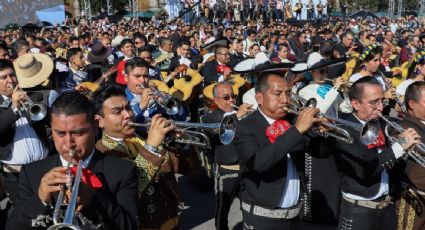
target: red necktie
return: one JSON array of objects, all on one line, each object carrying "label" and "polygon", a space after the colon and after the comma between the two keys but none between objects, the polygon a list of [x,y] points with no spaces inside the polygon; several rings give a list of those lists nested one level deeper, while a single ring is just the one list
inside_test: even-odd
[{"label": "red necktie", "polygon": [[374,143],[367,145],[368,149],[377,148],[383,148],[385,145],[385,137],[381,129],[379,132],[378,138],[377,138]]},{"label": "red necktie", "polygon": [[[81,181],[86,184],[90,187],[95,190],[97,190],[103,187],[103,185],[99,178],[90,170],[82,168],[82,174]],[[71,166],[71,172],[74,176],[75,175],[77,170],[77,166],[73,166],[72,168]]]},{"label": "red necktie", "polygon": [[217,67],[217,71],[219,74],[223,74],[228,70],[230,70],[230,67],[226,66],[228,65],[223,64],[219,64]]},{"label": "red necktie", "polygon": [[278,137],[288,130],[291,126],[291,125],[288,121],[284,120],[277,120],[271,124],[266,130],[266,135],[269,139],[271,143],[274,143],[277,137]]}]

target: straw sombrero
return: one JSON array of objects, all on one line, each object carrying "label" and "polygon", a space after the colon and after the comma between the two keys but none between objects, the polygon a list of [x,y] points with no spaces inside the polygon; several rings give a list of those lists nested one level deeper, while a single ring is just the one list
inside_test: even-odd
[{"label": "straw sombrero", "polygon": [[49,77],[53,70],[53,61],[48,55],[42,54],[34,54],[28,53],[30,54],[25,54],[17,58],[13,63],[20,88],[30,88],[41,84],[46,81]]}]

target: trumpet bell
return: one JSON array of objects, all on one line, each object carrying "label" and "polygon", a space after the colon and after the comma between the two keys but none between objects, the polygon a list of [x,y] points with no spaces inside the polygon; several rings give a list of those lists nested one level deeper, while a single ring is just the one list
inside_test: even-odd
[{"label": "trumpet bell", "polygon": [[61,224],[57,224],[52,226],[47,229],[48,230],[81,230],[80,228],[75,225],[64,223],[59,223]]},{"label": "trumpet bell", "polygon": [[364,125],[363,126],[360,131],[360,140],[363,144],[368,145],[373,143],[378,138],[381,127],[379,121],[376,119],[371,119]]},{"label": "trumpet bell", "polygon": [[236,132],[236,118],[235,120],[234,116],[225,116],[220,124],[219,133],[220,140],[222,144],[226,145],[230,144],[233,140]]},{"label": "trumpet bell", "polygon": [[173,98],[169,98],[166,102],[164,108],[167,115],[172,116],[176,115],[178,112],[180,103],[177,99]]},{"label": "trumpet bell", "polygon": [[47,115],[47,106],[42,103],[33,103],[29,106],[28,110],[30,117],[31,120],[34,121],[40,121],[44,119]]}]

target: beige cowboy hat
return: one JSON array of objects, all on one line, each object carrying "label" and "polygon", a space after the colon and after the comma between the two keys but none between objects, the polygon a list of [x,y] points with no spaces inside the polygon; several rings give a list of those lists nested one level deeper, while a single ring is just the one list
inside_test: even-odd
[{"label": "beige cowboy hat", "polygon": [[34,54],[28,53],[30,54],[25,54],[17,58],[13,63],[20,88],[30,88],[41,84],[46,81],[49,77],[53,70],[53,61],[48,55],[42,54]]}]

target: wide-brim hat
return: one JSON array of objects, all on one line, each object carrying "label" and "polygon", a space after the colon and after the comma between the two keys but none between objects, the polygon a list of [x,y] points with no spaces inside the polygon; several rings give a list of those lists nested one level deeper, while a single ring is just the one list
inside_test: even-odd
[{"label": "wide-brim hat", "polygon": [[217,46],[227,46],[231,43],[230,42],[227,38],[219,38],[221,39],[216,39],[211,42],[210,42],[206,44],[201,45],[200,48],[204,49],[208,49],[213,48]]},{"label": "wide-brim hat", "polygon": [[255,57],[247,58],[242,60],[236,64],[233,70],[236,73],[242,74],[255,73],[269,71],[286,71],[294,66],[295,65],[291,62],[277,63],[272,63],[265,53],[263,52],[259,52]]},{"label": "wide-brim hat", "polygon": [[88,54],[87,58],[90,63],[95,63],[102,62],[108,58],[111,54],[112,53],[112,49],[110,47],[106,47],[104,46],[100,43],[97,43],[91,46],[91,50]]},{"label": "wide-brim hat", "polygon": [[49,77],[53,70],[54,64],[53,66],[53,61],[48,55],[44,54],[34,54],[28,53],[30,54],[25,54],[17,58],[13,63],[19,86],[22,88],[30,88],[41,84],[46,81]]},{"label": "wide-brim hat", "polygon": [[326,60],[321,54],[317,52],[312,52],[309,56],[306,63],[304,62],[295,63],[294,67],[292,67],[290,71],[295,74],[306,72],[314,70],[319,69],[333,65],[339,64],[344,62],[348,59],[344,58]]}]

